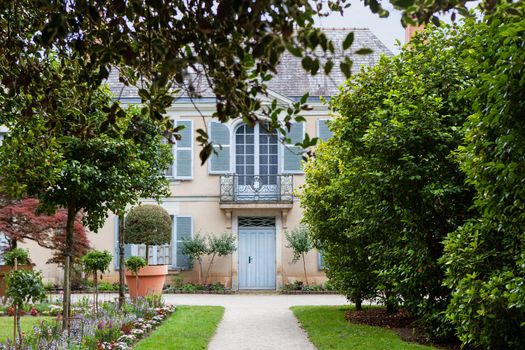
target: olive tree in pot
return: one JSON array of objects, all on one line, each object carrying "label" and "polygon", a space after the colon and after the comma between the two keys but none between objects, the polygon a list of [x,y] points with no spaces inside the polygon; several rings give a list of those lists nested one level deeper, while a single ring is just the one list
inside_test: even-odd
[{"label": "olive tree in pot", "polygon": [[[150,246],[164,245],[170,243],[172,230],[172,219],[166,210],[157,205],[146,204],[137,206],[130,211],[126,219],[124,230],[124,238],[126,243],[131,244],[143,244],[146,246],[145,253],[146,262],[149,262],[149,250]],[[161,294],[168,271],[168,265],[149,265],[140,269],[136,274],[140,282],[139,289],[136,289],[136,285],[129,282],[136,276],[130,270],[126,271],[126,277],[130,294],[133,297],[154,294]]]},{"label": "olive tree in pot", "polygon": [[108,269],[112,259],[111,253],[106,250],[102,251],[93,250],[89,252],[84,256],[81,259],[83,265],[85,270],[87,274],[93,274],[94,280],[94,300],[95,310],[98,314],[98,272],[102,273]]}]

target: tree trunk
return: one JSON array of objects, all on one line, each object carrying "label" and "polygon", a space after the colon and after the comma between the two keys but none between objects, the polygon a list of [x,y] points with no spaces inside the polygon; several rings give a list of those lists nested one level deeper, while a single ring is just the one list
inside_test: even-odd
[{"label": "tree trunk", "polygon": [[355,309],[358,311],[362,310],[362,299],[360,298],[356,298],[355,301]]},{"label": "tree trunk", "polygon": [[[15,349],[19,348],[18,347],[17,344],[17,327],[19,324],[18,320],[17,319],[18,313],[18,309],[16,304],[13,304],[14,310],[14,314],[13,333],[13,341],[15,345]],[[16,271],[18,267],[18,262],[16,257],[15,256],[14,263],[14,271]],[[16,245],[16,239],[15,242],[15,247]]]},{"label": "tree trunk", "polygon": [[199,257],[198,261],[199,265],[198,278],[199,284],[202,284],[202,261]]},{"label": "tree trunk", "polygon": [[125,302],[125,273],[124,275],[125,267],[125,263],[124,258],[125,260],[124,247],[124,216],[121,212],[118,217],[118,248],[119,258],[118,256],[119,262],[119,308],[122,308]]},{"label": "tree trunk", "polygon": [[97,316],[98,314],[98,274],[97,272],[99,271],[95,271],[94,276],[95,292],[95,309]]},{"label": "tree trunk", "polygon": [[66,240],[66,244],[64,254],[65,259],[64,266],[63,300],[62,327],[63,330],[69,330],[69,323],[71,312],[70,308],[71,296],[71,274],[72,256],[74,244],[74,222],[77,212],[74,206],[70,203],[68,206],[67,211]]},{"label": "tree trunk", "polygon": [[214,259],[216,255],[216,253],[213,254],[208,267],[204,280],[204,285],[208,284],[207,283],[208,278],[209,274],[210,271],[214,261]]},{"label": "tree trunk", "polygon": [[19,344],[18,345],[14,345],[17,349],[21,347],[22,339],[21,329],[20,320],[20,311],[21,307],[19,307],[15,306],[15,313],[16,327],[18,334],[18,343],[15,338],[15,344]]},{"label": "tree trunk", "polygon": [[308,282],[306,267],[305,260],[305,254],[304,252],[300,254],[302,254],[303,265],[305,281],[306,285],[308,286],[309,283]]},{"label": "tree trunk", "polygon": [[146,264],[149,265],[149,244],[146,244],[145,256]]}]

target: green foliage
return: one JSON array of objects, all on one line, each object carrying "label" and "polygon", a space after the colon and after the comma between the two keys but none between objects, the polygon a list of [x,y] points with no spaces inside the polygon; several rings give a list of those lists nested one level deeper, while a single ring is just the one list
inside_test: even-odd
[{"label": "green foliage", "polygon": [[208,253],[208,247],[207,242],[205,237],[199,234],[195,234],[193,238],[184,238],[182,244],[182,254],[187,255],[191,263],[198,261],[202,261],[202,257]]},{"label": "green foliage", "polygon": [[24,303],[35,302],[39,302],[45,299],[45,291],[42,279],[41,273],[39,272],[24,270],[17,270],[15,271],[11,271],[7,279],[6,295],[13,300],[13,302],[17,307],[21,308]]},{"label": "green foliage", "polygon": [[131,244],[161,245],[169,243],[171,240],[172,228],[172,219],[166,210],[160,206],[157,205],[143,204],[132,209],[127,216],[124,232],[125,242]]},{"label": "green foliage", "polygon": [[329,276],[336,286],[357,303],[368,297],[380,296],[391,312],[400,304],[418,316],[434,337],[447,337],[453,334],[452,327],[443,314],[450,297],[450,289],[443,286],[444,272],[437,260],[443,255],[442,240],[470,217],[469,209],[472,204],[472,190],[465,184],[464,177],[452,156],[463,139],[462,125],[472,110],[468,99],[461,96],[461,91],[470,84],[465,63],[456,49],[468,35],[461,30],[445,26],[438,29],[431,26],[424,34],[416,38],[397,57],[383,57],[378,65],[369,69],[364,69],[347,82],[340,95],[331,100],[331,106],[340,116],[329,125],[335,136],[317,148],[316,157],[305,166],[307,180],[301,200],[305,210],[305,219],[319,248],[323,250]]},{"label": "green foliage", "polygon": [[30,263],[29,257],[29,253],[28,251],[21,248],[15,248],[3,254],[3,258],[5,265],[10,266],[14,266],[15,264],[15,259],[17,260],[17,264],[20,265],[26,265]]},{"label": "green foliage", "polygon": [[288,243],[287,248],[291,248],[294,254],[293,261],[294,263],[298,261],[302,256],[302,255],[307,253],[313,248],[313,244],[310,238],[308,228],[304,226],[300,226],[290,231],[285,231],[285,237]]},{"label": "green foliage", "polygon": [[102,272],[107,271],[112,260],[112,256],[110,252],[106,250],[102,251],[92,250],[82,257],[81,260],[84,266],[85,271],[92,274],[97,274],[98,272]]},{"label": "green foliage", "polygon": [[126,260],[125,264],[127,269],[131,271],[136,275],[140,269],[146,266],[147,264],[145,259],[141,257],[135,256],[131,256]]},{"label": "green foliage", "polygon": [[466,145],[459,149],[458,159],[469,183],[476,189],[475,206],[480,215],[450,235],[445,243],[446,255],[442,260],[447,270],[447,284],[454,292],[447,313],[457,329],[458,334],[463,343],[485,349],[522,349],[525,342],[525,243],[524,237],[525,217],[525,125],[524,121],[525,101],[525,49],[524,45],[525,19],[525,3],[519,2],[503,6],[492,16],[488,16],[479,22],[468,21],[472,30],[464,45],[470,49],[463,54],[471,69],[469,74],[477,77],[471,87],[465,91],[465,96],[473,101],[474,111],[465,125]]},{"label": "green foliage", "polygon": [[208,236],[208,245],[207,254],[211,255],[224,256],[231,255],[236,249],[235,240],[235,236],[228,234],[223,234],[219,236],[213,235]]}]

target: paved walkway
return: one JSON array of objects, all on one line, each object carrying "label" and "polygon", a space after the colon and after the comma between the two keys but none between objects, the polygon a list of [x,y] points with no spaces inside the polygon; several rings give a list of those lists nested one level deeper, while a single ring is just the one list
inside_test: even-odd
[{"label": "paved walkway", "polygon": [[[163,294],[166,303],[178,305],[215,305],[225,307],[225,313],[216,333],[208,347],[209,350],[315,350],[313,344],[309,341],[306,333],[299,325],[290,308],[291,306],[306,305],[344,305],[348,303],[344,297],[337,295],[292,295],[270,294],[243,293],[230,295],[198,294]],[[101,294],[100,300],[112,300],[116,299],[116,294]],[[91,298],[91,295],[73,295],[73,301],[82,297]]]},{"label": "paved walkway", "polygon": [[225,314],[214,337],[209,345],[209,350],[278,350],[282,349],[291,350],[310,350],[315,348],[308,339],[306,333],[301,329],[289,307],[299,305],[338,305],[347,304],[345,297],[334,295],[296,295],[262,294],[237,294],[233,295],[164,295],[166,302],[178,305],[216,305],[225,307]]}]

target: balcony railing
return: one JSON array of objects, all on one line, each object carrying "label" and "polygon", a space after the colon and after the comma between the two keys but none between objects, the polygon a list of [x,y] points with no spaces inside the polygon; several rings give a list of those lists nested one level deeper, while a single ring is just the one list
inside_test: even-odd
[{"label": "balcony railing", "polygon": [[220,201],[223,203],[252,203],[256,202],[271,203],[293,203],[293,176],[289,174],[275,175],[243,175],[229,174],[221,176],[220,181]]}]

